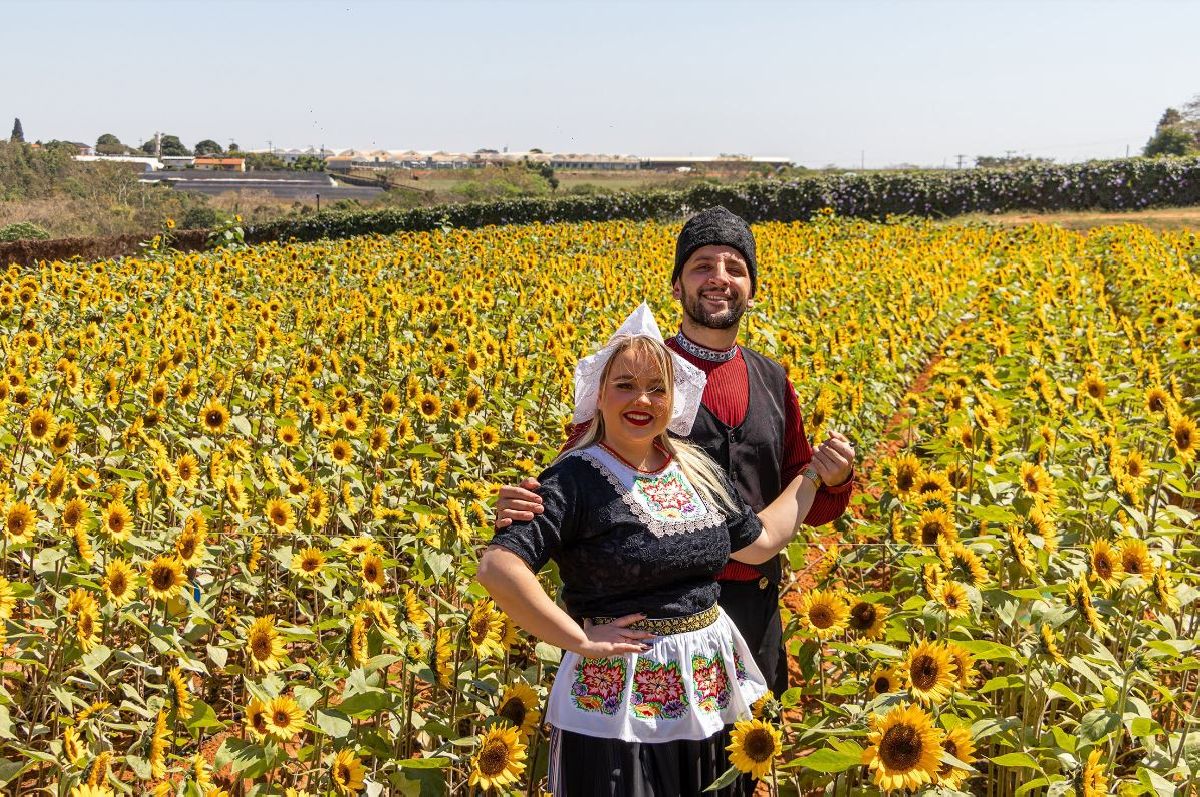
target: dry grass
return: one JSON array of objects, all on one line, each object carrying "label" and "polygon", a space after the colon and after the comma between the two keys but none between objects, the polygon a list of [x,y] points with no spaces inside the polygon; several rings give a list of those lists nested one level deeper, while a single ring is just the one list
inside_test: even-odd
[{"label": "dry grass", "polygon": [[1099,227],[1126,224],[1138,224],[1158,232],[1172,230],[1200,230],[1200,207],[1169,208],[1124,212],[1112,212],[1100,211],[1049,213],[1021,212],[998,214],[971,214],[949,220],[953,222],[966,221],[984,221],[1009,226],[1033,223],[1051,224],[1066,229],[1084,231]]}]

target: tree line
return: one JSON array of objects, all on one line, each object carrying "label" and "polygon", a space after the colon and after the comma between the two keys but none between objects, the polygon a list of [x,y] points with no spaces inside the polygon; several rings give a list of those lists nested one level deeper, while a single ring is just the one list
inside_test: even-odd
[{"label": "tree line", "polygon": [[1154,134],[1144,147],[1143,154],[1147,156],[1169,155],[1184,156],[1200,154],[1200,93],[1180,108],[1168,107],[1158,121]]}]

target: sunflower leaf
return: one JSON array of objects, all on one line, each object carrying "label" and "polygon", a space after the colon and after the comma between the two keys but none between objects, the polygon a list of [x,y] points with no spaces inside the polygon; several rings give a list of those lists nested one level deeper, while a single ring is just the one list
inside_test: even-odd
[{"label": "sunflower leaf", "polygon": [[795,761],[795,765],[811,770],[828,774],[842,772],[862,764],[862,752],[840,751],[829,748],[824,748],[809,755],[800,757]]},{"label": "sunflower leaf", "polygon": [[703,792],[717,791],[726,787],[733,783],[739,775],[739,771],[736,767],[732,766],[727,770],[716,780],[704,789]]}]

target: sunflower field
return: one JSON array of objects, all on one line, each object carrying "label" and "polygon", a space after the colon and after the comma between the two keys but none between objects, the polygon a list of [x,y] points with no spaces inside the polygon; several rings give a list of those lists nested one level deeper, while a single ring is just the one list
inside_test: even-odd
[{"label": "sunflower field", "polygon": [[[296,795],[541,793],[548,751],[542,712],[560,653],[516,630],[473,580],[498,487],[538,473],[555,455],[571,412],[572,369],[644,298],[669,330],[678,314],[667,284],[677,224],[588,222],[446,230],[183,253],[148,249],[144,257],[8,268],[0,286],[0,505],[4,520],[0,580],[0,785],[10,794]],[[854,221],[822,213],[808,224],[759,224],[760,302],[744,322],[743,342],[787,365],[815,442],[834,429],[851,435],[860,453],[856,500],[837,526],[812,529],[791,547],[785,618],[795,687],[762,702],[733,735],[733,764],[762,778],[760,794],[1187,795],[1200,791],[1200,675],[1196,471],[1200,317],[1200,241],[1194,233],[1153,234],[1133,225],[1074,234],[1054,228]]]}]

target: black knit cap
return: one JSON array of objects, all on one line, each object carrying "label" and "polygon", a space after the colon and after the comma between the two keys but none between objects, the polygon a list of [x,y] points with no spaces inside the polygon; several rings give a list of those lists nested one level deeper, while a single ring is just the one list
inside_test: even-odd
[{"label": "black knit cap", "polygon": [[706,209],[691,217],[684,225],[677,239],[674,268],[671,277],[672,285],[677,280],[686,261],[696,249],[708,245],[725,245],[737,249],[745,258],[752,284],[751,296],[757,289],[757,267],[755,239],[746,221],[722,206],[715,206]]}]

